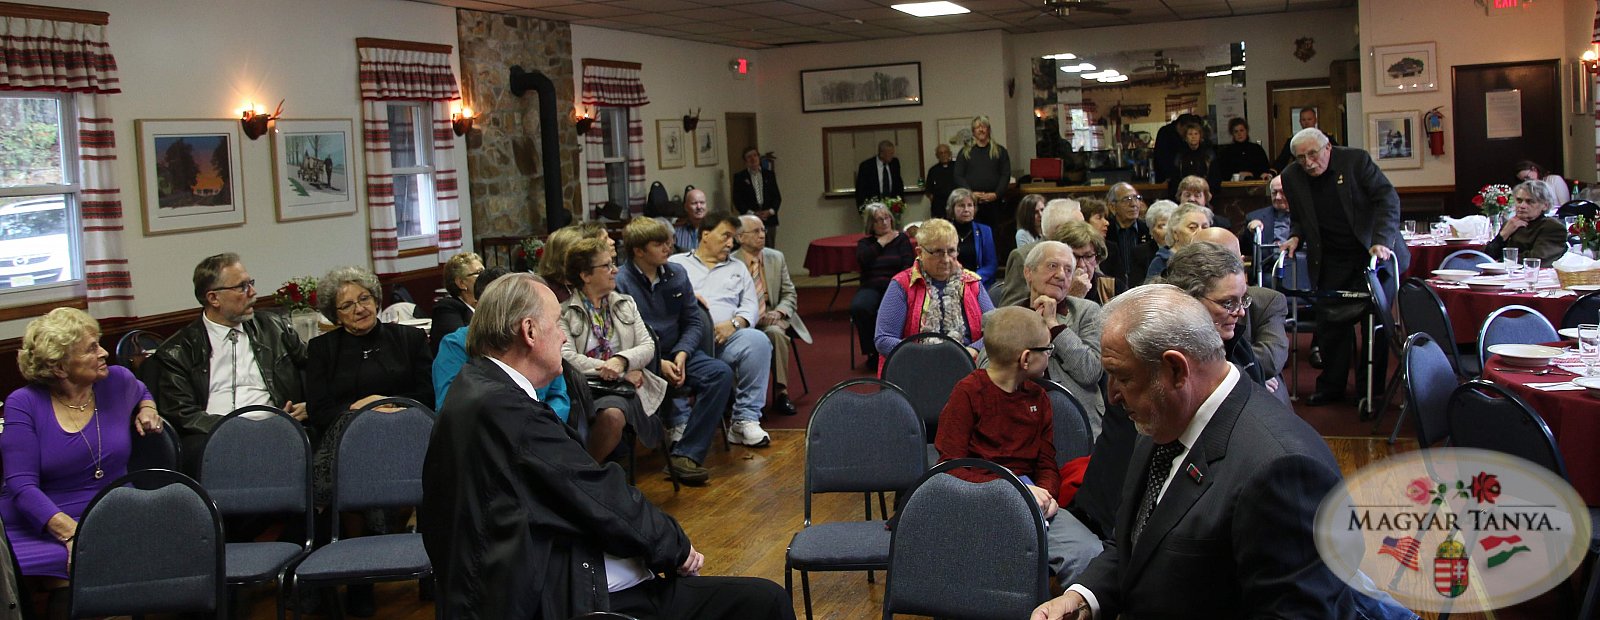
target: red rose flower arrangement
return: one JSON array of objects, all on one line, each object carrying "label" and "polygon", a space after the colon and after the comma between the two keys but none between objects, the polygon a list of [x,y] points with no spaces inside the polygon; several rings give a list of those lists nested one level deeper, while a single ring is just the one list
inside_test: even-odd
[{"label": "red rose flower arrangement", "polygon": [[275,291],[274,298],[276,304],[291,314],[316,310],[317,302],[316,290],[318,285],[318,280],[314,277],[307,277],[291,278]]},{"label": "red rose flower arrangement", "polygon": [[1491,184],[1483,187],[1472,200],[1473,205],[1480,209],[1483,215],[1491,217],[1509,212],[1511,208],[1512,190],[1509,185],[1499,184]]}]

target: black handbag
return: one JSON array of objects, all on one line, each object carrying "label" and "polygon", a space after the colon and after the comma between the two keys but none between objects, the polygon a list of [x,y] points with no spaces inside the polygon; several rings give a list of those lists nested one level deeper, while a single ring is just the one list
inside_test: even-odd
[{"label": "black handbag", "polygon": [[637,397],[637,388],[630,382],[620,380],[612,381],[591,377],[587,379],[587,384],[591,392],[596,399],[606,396],[614,396],[626,399],[631,399]]}]

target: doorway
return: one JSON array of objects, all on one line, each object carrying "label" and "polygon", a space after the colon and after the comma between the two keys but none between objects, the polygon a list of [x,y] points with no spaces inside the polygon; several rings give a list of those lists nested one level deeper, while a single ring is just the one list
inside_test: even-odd
[{"label": "doorway", "polygon": [[1281,169],[1279,158],[1289,138],[1301,129],[1299,119],[1302,111],[1311,110],[1316,114],[1317,126],[1330,136],[1335,144],[1346,144],[1345,116],[1341,97],[1333,91],[1329,80],[1325,78],[1308,79],[1267,82],[1268,107],[1271,114],[1267,141],[1264,145],[1274,162],[1274,167]]},{"label": "doorway", "polygon": [[[1514,164],[1528,159],[1550,170],[1565,170],[1558,60],[1546,60],[1453,67],[1453,138],[1455,178],[1455,205],[1463,209],[1484,184],[1516,182]],[[1521,107],[1516,118],[1497,115],[1496,132],[1515,136],[1488,138],[1487,100],[1493,98],[1502,102],[1508,97]]]},{"label": "doorway", "polygon": [[757,139],[757,122],[755,113],[729,112],[725,116],[725,124],[726,152],[728,156],[727,168],[730,184],[734,174],[745,169],[743,154],[744,150],[749,147],[759,147]]}]

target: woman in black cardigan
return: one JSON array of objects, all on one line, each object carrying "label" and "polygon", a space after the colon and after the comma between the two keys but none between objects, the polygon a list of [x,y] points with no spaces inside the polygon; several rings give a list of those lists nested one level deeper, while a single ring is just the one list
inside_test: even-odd
[{"label": "woman in black cardigan", "polygon": [[437,301],[430,315],[433,321],[429,341],[430,352],[436,355],[443,338],[463,326],[469,324],[477,302],[474,292],[474,283],[484,269],[481,258],[474,252],[464,252],[451,256],[444,268],[444,284],[448,295]]}]

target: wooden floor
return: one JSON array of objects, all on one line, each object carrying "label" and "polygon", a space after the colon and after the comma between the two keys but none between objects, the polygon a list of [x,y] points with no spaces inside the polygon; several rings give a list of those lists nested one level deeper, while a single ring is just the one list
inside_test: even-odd
[{"label": "wooden floor", "polygon": [[[803,431],[772,431],[773,445],[760,450],[735,446],[731,452],[723,452],[717,443],[707,461],[713,475],[708,487],[686,488],[675,494],[660,470],[660,459],[646,454],[640,461],[639,487],[647,497],[679,520],[695,545],[707,558],[705,574],[760,576],[782,584],[785,548],[791,535],[801,526],[804,455]],[[862,573],[815,573],[811,579],[816,619],[855,620],[880,617],[883,586],[881,573],[876,584],[868,584]],[[1334,437],[1327,439],[1345,473],[1394,453],[1414,449],[1414,442],[1404,441],[1393,448],[1377,437]],[[414,582],[377,586],[378,618],[400,620],[431,620],[433,605],[418,601]],[[819,520],[859,519],[862,508],[858,495],[824,495],[814,501],[814,517]],[[263,592],[246,602],[247,619],[268,620],[274,617],[271,598]],[[1548,603],[1530,610],[1513,610],[1492,615],[1456,615],[1455,618],[1552,618]],[[797,576],[795,601],[797,616],[803,618]]]}]

